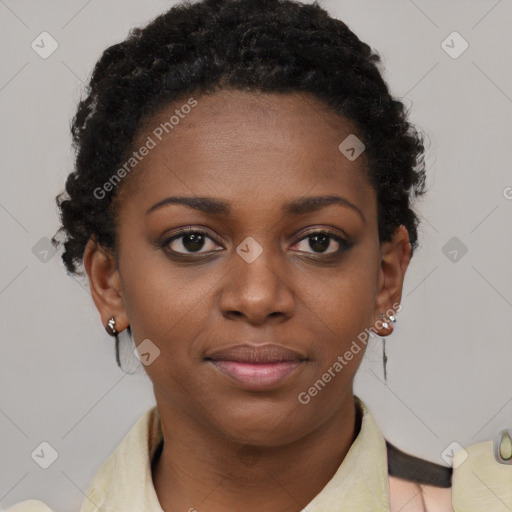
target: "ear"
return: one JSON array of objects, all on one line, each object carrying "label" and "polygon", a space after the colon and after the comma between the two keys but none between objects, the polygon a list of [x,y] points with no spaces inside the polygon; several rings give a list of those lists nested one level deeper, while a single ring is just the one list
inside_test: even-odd
[{"label": "ear", "polygon": [[122,293],[121,280],[114,256],[110,250],[105,248],[96,242],[92,235],[86,246],[84,253],[84,267],[88,276],[92,298],[100,315],[102,324],[105,328],[109,319],[113,316],[116,321],[116,329],[119,333],[126,328],[129,324],[125,309]]},{"label": "ear", "polygon": [[[381,244],[381,264],[379,276],[379,289],[376,297],[374,322],[375,330],[380,336],[387,336],[393,332],[393,323],[379,316],[382,314],[386,315],[395,314],[399,308],[402,295],[403,282],[411,257],[412,248],[409,239],[408,230],[402,225],[395,230],[391,241]],[[388,327],[382,326],[383,322],[387,322]]]}]

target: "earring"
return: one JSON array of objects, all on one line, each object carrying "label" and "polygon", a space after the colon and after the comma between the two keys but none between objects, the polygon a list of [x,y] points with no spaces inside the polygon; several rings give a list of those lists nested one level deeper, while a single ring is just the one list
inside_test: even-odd
[{"label": "earring", "polygon": [[117,332],[116,328],[115,327],[116,322],[115,317],[112,316],[108,321],[106,326],[105,327],[106,330],[108,334],[112,336],[116,336]]},{"label": "earring", "polygon": [[387,361],[388,359],[386,354],[385,345],[386,339],[384,336],[382,339],[383,345],[382,343],[383,353],[383,366],[384,380],[387,385]]},{"label": "earring", "polygon": [[115,327],[116,323],[115,317],[113,315],[108,321],[106,326],[105,327],[106,330],[109,335],[115,337],[116,341],[115,347],[116,353],[116,361],[119,367],[121,367],[119,352],[119,341],[118,332]]},{"label": "earring", "polygon": [[[385,346],[386,342],[386,337],[382,337],[383,360],[383,366],[384,380],[387,385],[387,362],[388,358],[386,354],[386,350]],[[396,322],[396,317],[393,315],[388,315],[380,314],[380,318],[389,320],[391,322]],[[391,325],[386,321],[382,321],[382,328],[388,329]]]},{"label": "earring", "polygon": [[[116,360],[118,367],[125,371],[121,365],[120,356],[120,351],[119,347],[120,343],[119,336],[119,332],[116,328],[116,321],[113,315],[108,321],[105,327],[106,331],[110,336],[115,337],[115,344]],[[126,330],[131,339],[131,332],[129,324]],[[124,373],[130,373],[129,371]]]}]

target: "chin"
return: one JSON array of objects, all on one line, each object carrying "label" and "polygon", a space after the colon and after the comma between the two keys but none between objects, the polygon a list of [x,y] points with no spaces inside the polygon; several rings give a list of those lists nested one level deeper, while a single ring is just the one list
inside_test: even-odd
[{"label": "chin", "polygon": [[238,444],[259,447],[275,447],[291,443],[309,434],[316,426],[317,418],[308,419],[304,414],[304,410],[294,411],[289,408],[280,408],[268,401],[268,407],[255,409],[248,408],[244,411],[239,411],[234,415],[232,409],[219,416],[218,411],[214,416],[217,420],[215,429],[218,434],[230,441]]}]

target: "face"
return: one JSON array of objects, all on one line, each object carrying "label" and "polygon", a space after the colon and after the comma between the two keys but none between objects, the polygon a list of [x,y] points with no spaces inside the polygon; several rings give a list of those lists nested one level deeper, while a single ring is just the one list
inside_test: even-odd
[{"label": "face", "polygon": [[[306,436],[352,403],[352,382],[366,346],[358,341],[359,351],[349,350],[360,334],[399,301],[410,245],[402,229],[391,244],[379,245],[376,196],[367,179],[365,154],[351,161],[337,148],[349,134],[358,134],[353,124],[327,109],[313,97],[299,94],[282,95],[222,90],[213,95],[197,97],[194,108],[181,110],[180,120],[168,134],[160,128],[187,100],[167,106],[147,122],[134,145],[137,149],[151,139],[156,143],[123,184],[119,198],[119,265],[116,269],[100,248],[89,243],[84,260],[104,326],[111,315],[116,317],[118,331],[130,324],[136,344],[146,343],[152,362],[144,367],[152,382],[159,408],[189,419],[194,425],[227,439],[269,446]],[[317,382],[316,392],[308,392]]]}]

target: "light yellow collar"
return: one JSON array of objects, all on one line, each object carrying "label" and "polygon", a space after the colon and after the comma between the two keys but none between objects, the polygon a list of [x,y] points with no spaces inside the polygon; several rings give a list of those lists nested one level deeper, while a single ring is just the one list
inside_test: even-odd
[{"label": "light yellow collar", "polygon": [[[97,471],[89,486],[85,500],[80,512],[96,512],[98,508],[105,512],[113,511],[134,512],[163,512],[153,485],[151,470],[151,460],[163,436],[158,409],[155,405],[140,417],[112,454],[107,458]],[[350,448],[343,462],[333,477],[316,497],[304,508],[304,512],[390,512],[386,443],[367,407],[356,395],[355,400],[362,412],[362,420],[360,432]]]}]

